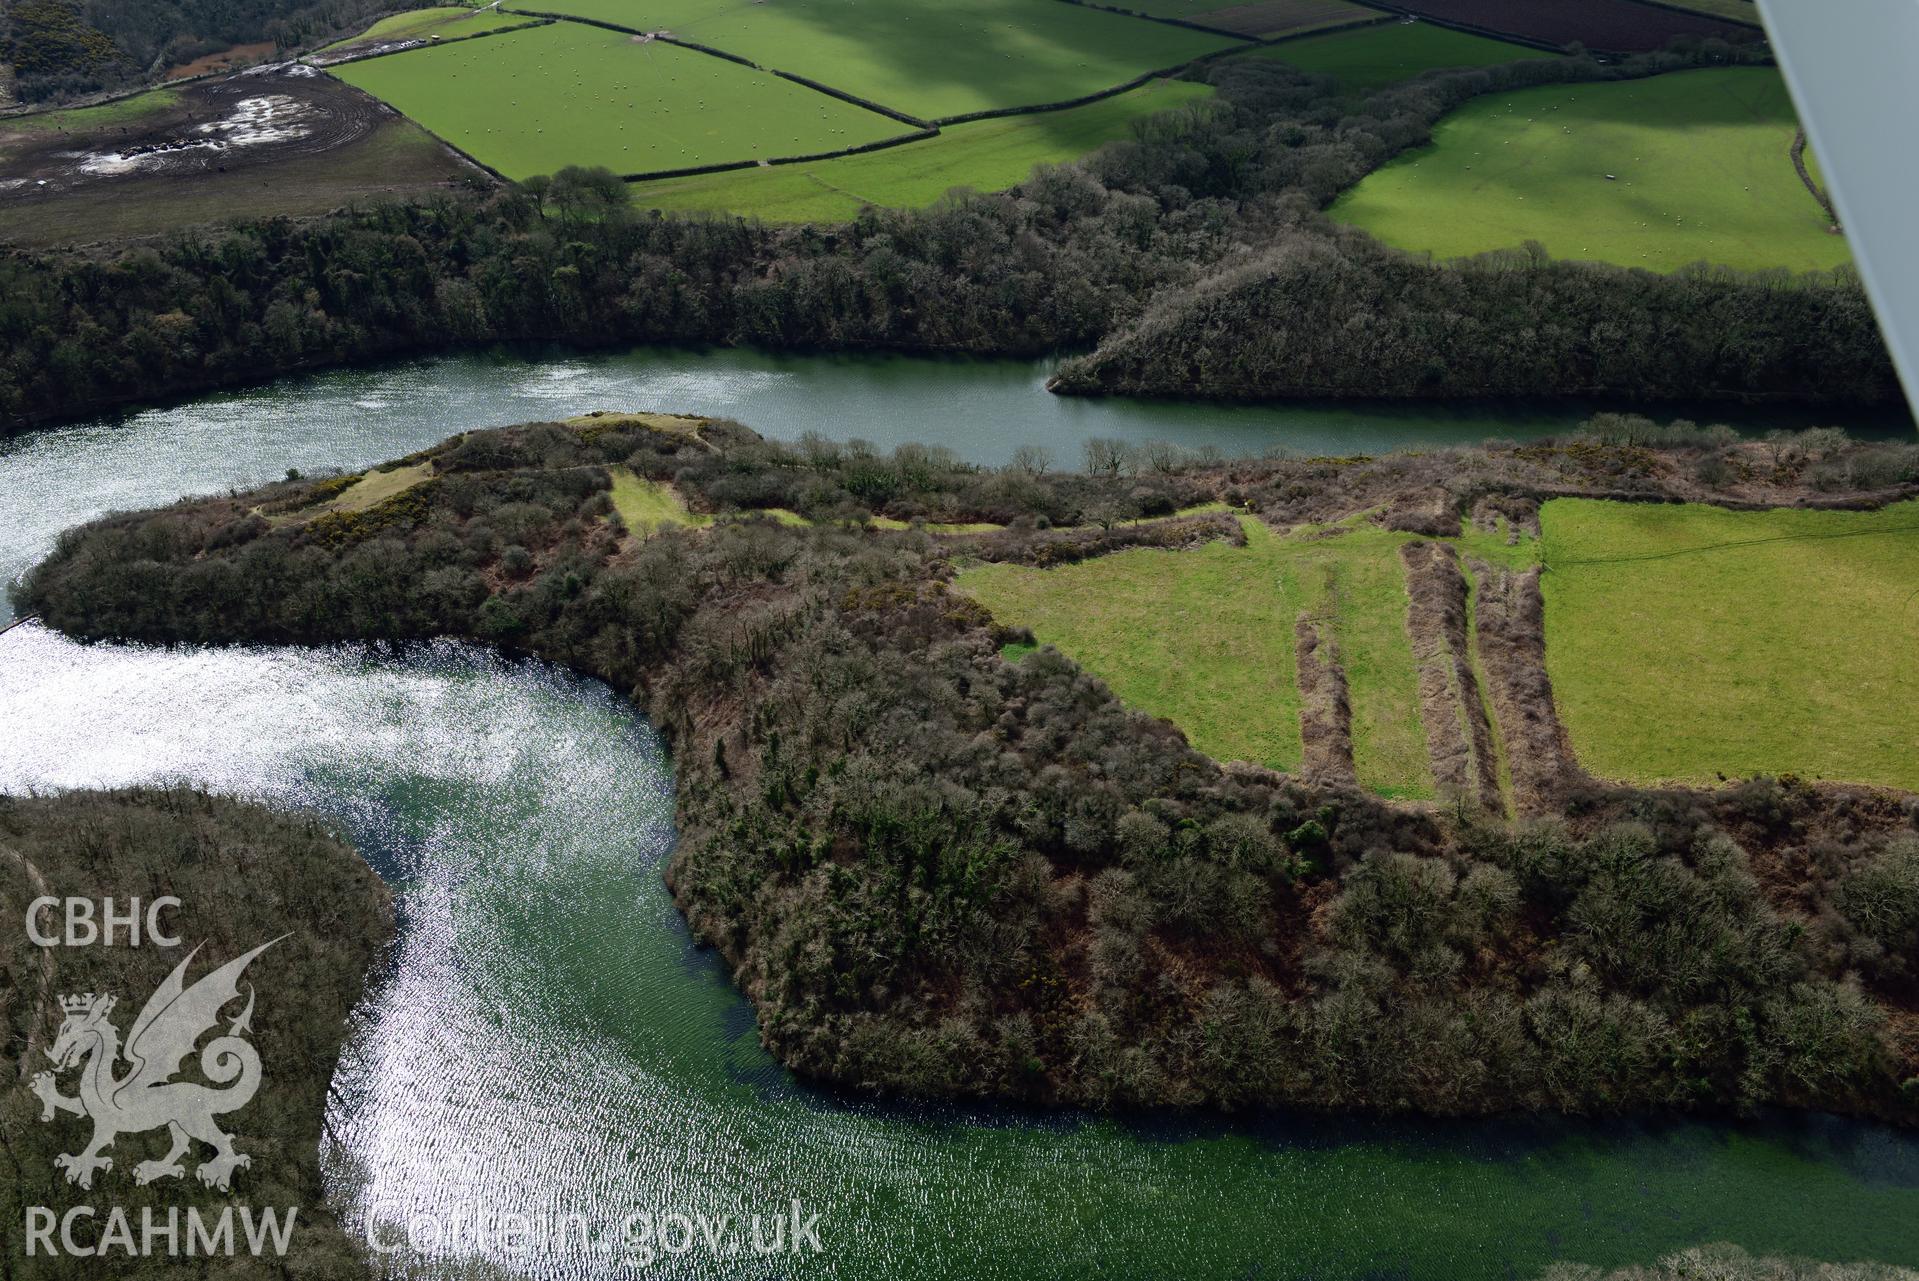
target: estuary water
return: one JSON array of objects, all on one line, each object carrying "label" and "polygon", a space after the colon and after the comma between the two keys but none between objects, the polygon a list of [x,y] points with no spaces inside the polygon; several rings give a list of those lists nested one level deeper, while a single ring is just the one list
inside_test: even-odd
[{"label": "estuary water", "polygon": [[[1022,1278],[1051,1276],[1525,1278],[1558,1257],[1615,1265],[1704,1241],[1731,1240],[1761,1251],[1919,1263],[1919,1136],[1831,1118],[1778,1116],[1749,1124],[1392,1123],[1309,1119],[1136,1121],[978,1109],[903,1109],[830,1098],[797,1085],[759,1050],[751,1012],[710,955],[693,947],[662,883],[660,866],[672,846],[670,764],[651,730],[605,687],[452,643],[382,657],[356,650],[171,650],[71,643],[30,623],[0,640],[0,791],[178,781],[333,814],[400,895],[404,930],[391,971],[362,1012],[336,1085],[326,1166],[334,1196],[385,1245],[400,1245],[414,1222],[425,1261],[488,1258],[512,1274],[561,1279],[625,1275]],[[795,1199],[816,1222],[823,1253],[774,1260],[716,1255],[702,1241],[634,1270],[572,1236],[528,1252],[473,1240],[484,1213],[715,1216],[788,1215]]]},{"label": "estuary water", "polygon": [[[1310,404],[1219,406],[1192,403],[1055,397],[1043,390],[1052,363],[875,355],[783,356],[750,351],[642,348],[590,354],[498,349],[284,378],[250,389],[0,438],[0,586],[47,552],[59,531],[99,514],[278,479],[288,470],[356,469],[413,452],[465,429],[562,418],[597,410],[657,410],[736,418],[775,440],[796,440],[810,431],[837,440],[862,438],[886,450],[903,443],[941,444],[976,464],[1001,465],[1024,444],[1047,448],[1061,466],[1077,466],[1088,437],[1175,442],[1241,456],[1278,448],[1306,455],[1364,453],[1535,438],[1576,428],[1597,407],[1579,403],[1533,406]],[[1741,413],[1742,427],[1840,425],[1857,434],[1913,437],[1913,424],[1903,415],[1811,421],[1802,412]],[[1719,422],[1726,412],[1700,409],[1693,416]]]},{"label": "estuary water", "polygon": [[[1763,1252],[1919,1264],[1919,1135],[1827,1117],[1776,1115],[1745,1123],[1387,1122],[1288,1117],[1131,1120],[993,1109],[903,1108],[829,1096],[796,1083],[759,1049],[752,1012],[710,954],[692,946],[659,875],[673,842],[670,761],[649,727],[604,686],[451,642],[396,651],[78,646],[29,622],[0,637],[0,792],[179,781],[333,815],[398,894],[403,930],[390,967],[359,1014],[334,1092],[324,1159],[333,1198],[406,1275],[920,1278],[1062,1276],[1528,1278],[1557,1258],[1612,1266],[1715,1240]],[[14,579],[64,527],[98,513],[281,475],[285,468],[355,467],[408,452],[467,425],[633,406],[727,412],[774,436],[810,429],[879,440],[963,438],[969,408],[993,397],[948,385],[956,403],[881,435],[884,416],[835,424],[828,397],[750,391],[765,370],[652,356],[535,363],[480,356],[338,375],[14,439],[0,454],[0,578]],[[755,1257],[746,1223],[788,1219],[796,1201],[822,1252]],[[590,1229],[503,1239],[499,1214],[555,1223],[581,1213]],[[619,1224],[641,1214],[664,1232],[628,1246]],[[993,372],[1010,387],[1035,373]]]}]

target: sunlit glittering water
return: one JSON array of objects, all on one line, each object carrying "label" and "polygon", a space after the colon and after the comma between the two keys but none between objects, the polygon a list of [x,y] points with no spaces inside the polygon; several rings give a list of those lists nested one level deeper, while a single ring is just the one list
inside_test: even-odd
[{"label": "sunlit glittering water", "polygon": [[[1919,1137],[1828,1119],[1774,1119],[1762,1125],[1582,1126],[1271,1121],[1241,1127],[843,1105],[796,1086],[758,1050],[749,1011],[707,955],[692,949],[658,874],[672,840],[668,765],[653,734],[604,687],[448,643],[383,658],[349,650],[163,650],[73,644],[30,624],[0,640],[0,791],[177,780],[337,815],[401,896],[404,930],[392,972],[364,1011],[337,1084],[327,1165],[332,1189],[358,1223],[392,1226],[423,1212],[455,1225],[493,1214],[770,1214],[798,1198],[820,1219],[825,1252],[802,1270],[834,1277],[1121,1275],[1241,1276],[1258,1263],[1272,1276],[1525,1277],[1557,1256],[1615,1264],[1700,1241],[1730,1239],[1760,1250],[1919,1262]],[[613,1263],[569,1239],[531,1254],[489,1253],[510,1271],[541,1277],[609,1276]],[[764,1264],[714,1257],[701,1247],[655,1265],[670,1275],[767,1275]]]},{"label": "sunlit glittering water", "polygon": [[[790,1262],[792,1273],[852,1278],[1114,1275],[1484,1278],[1533,1275],[1555,1257],[1620,1264],[1700,1241],[1735,1240],[1756,1250],[1919,1263],[1919,1138],[1822,1118],[1659,1126],[1164,1121],[1147,1124],[1005,1112],[905,1111],[828,1099],[795,1084],[759,1050],[750,1011],[709,956],[692,948],[658,874],[672,841],[669,768],[650,730],[602,686],[450,644],[383,656],[352,650],[175,650],[75,645],[30,624],[0,637],[0,792],[175,780],[335,815],[399,892],[404,929],[392,968],[362,1012],[337,1084],[326,1163],[331,1189],[352,1220],[398,1240],[397,1224],[426,1213],[455,1228],[511,1212],[618,1222],[630,1213],[774,1215],[798,1197],[819,1219],[825,1254]],[[864,435],[886,443],[974,432],[988,455],[1037,393],[1033,366],[830,361],[811,366],[737,353],[696,357],[644,354],[546,362],[476,356],[346,373],[0,442],[0,581],[12,580],[48,548],[58,530],[102,512],[275,477],[287,467],[354,467],[403,454],[464,427],[634,404],[734,414],[772,434]],[[451,1267],[477,1257],[540,1279],[622,1275],[618,1257],[580,1248],[577,1235],[515,1254],[496,1237],[483,1245],[423,1244],[425,1257]],[[639,1274],[767,1277],[782,1265],[714,1256],[702,1243]],[[1523,434],[1513,422],[1485,420],[1474,433]]]}]

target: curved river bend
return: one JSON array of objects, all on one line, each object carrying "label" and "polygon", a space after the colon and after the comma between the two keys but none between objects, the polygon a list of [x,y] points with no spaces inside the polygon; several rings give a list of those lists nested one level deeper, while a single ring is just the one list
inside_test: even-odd
[{"label": "curved river bend", "polygon": [[[1301,1119],[1125,1121],[992,1110],[900,1109],[827,1097],[796,1084],[759,1050],[751,1013],[710,956],[693,948],[658,875],[672,842],[670,765],[653,733],[605,687],[452,643],[381,655],[355,650],[177,650],[75,645],[29,623],[0,638],[0,792],[177,780],[335,815],[400,895],[404,927],[392,971],[363,1010],[337,1083],[326,1163],[331,1190],[355,1222],[391,1225],[422,1213],[456,1226],[480,1212],[773,1215],[797,1197],[818,1220],[825,1253],[785,1265],[716,1256],[701,1244],[637,1272],[721,1278],[793,1271],[832,1277],[1115,1275],[1493,1278],[1534,1276],[1555,1258],[1618,1265],[1702,1241],[1731,1240],[1759,1252],[1919,1264],[1919,1136],[1823,1117],[1771,1117],[1754,1124],[1389,1123]],[[261,466],[354,466],[407,452],[461,426],[462,407],[406,432],[346,426],[318,441],[295,414],[268,421],[232,410],[244,397],[213,402],[195,431],[191,407],[162,411],[172,436],[135,443],[154,418],[42,434],[38,481],[17,447],[0,459],[0,577],[11,579],[45,548],[48,524],[259,478]],[[514,1259],[492,1252],[509,1273],[566,1279],[635,1274],[571,1238]],[[424,1256],[453,1262],[475,1252],[421,1240]],[[607,402],[591,388],[564,411]]]}]

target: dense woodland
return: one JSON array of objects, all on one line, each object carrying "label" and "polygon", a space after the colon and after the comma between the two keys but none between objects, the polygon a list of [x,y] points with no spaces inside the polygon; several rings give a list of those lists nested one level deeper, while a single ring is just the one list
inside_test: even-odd
[{"label": "dense woodland", "polygon": [[[1824,434],[1737,447],[1725,432],[1612,420],[1575,441],[1351,463],[1276,458],[1223,465],[1160,449],[1091,448],[1092,474],[1060,474],[1036,451],[1001,471],[964,466],[938,450],[760,443],[742,428],[665,431],[613,418],[468,434],[417,457],[429,478],[368,510],[320,510],[343,482],[293,477],[266,490],[105,519],[68,535],[19,592],[18,607],[73,635],[164,641],[323,641],[463,635],[569,665],[625,689],[674,742],[682,840],[669,877],[697,936],[721,949],[779,1058],[813,1078],[909,1094],[1007,1097],[1091,1105],[1293,1106],[1459,1114],[1521,1109],[1591,1112],[1791,1104],[1919,1120],[1919,811],[1892,796],[1763,778],[1710,794],[1575,787],[1558,815],[1513,826],[1465,807],[1420,811],[1199,755],[1171,725],[1125,710],[1098,681],[1050,648],[1005,661],[1009,633],[946,587],[957,552],[1045,562],[1056,545],[1087,555],[1125,534],[1113,519],[1215,497],[1283,523],[1378,507],[1392,520],[1395,493],[1439,491],[1457,511],[1497,496],[1571,492],[1690,496],[1764,483],[1780,493],[1913,492],[1919,448],[1849,446]],[[631,537],[609,500],[609,465],[674,485],[697,510],[785,507],[817,518],[811,527],[752,518]],[[1006,531],[959,540],[869,528],[872,513],[1011,521]]]},{"label": "dense woodland", "polygon": [[1483,256],[1442,272],[1348,227],[1334,233],[1283,235],[1255,260],[1158,299],[1146,315],[1106,339],[1093,354],[1065,362],[1051,386],[1060,393],[1263,398],[1304,394],[1442,398],[1579,394],[1625,401],[1670,399],[1689,391],[1704,399],[1871,405],[1896,402],[1875,315],[1853,279],[1754,274],[1701,265],[1670,274],[1628,273],[1595,264],[1552,260],[1538,247]]},{"label": "dense woodland", "polygon": [[412,5],[391,0],[16,0],[0,9],[0,61],[14,65],[16,94],[22,101],[41,102],[134,84],[172,67],[235,45],[269,43],[285,50],[363,26],[382,13]]},{"label": "dense woodland", "polygon": [[[0,1210],[7,1222],[11,1275],[43,1281],[85,1281],[105,1277],[298,1277],[314,1281],[349,1281],[367,1276],[366,1248],[329,1213],[318,1158],[327,1095],[349,1020],[394,929],[390,894],[353,849],[313,819],[180,789],[0,798],[0,899],[11,922],[0,951],[0,1068],[8,1087],[0,1099]],[[258,995],[250,1037],[266,1067],[258,1094],[233,1120],[240,1150],[253,1158],[229,1199],[192,1176],[137,1186],[130,1173],[138,1162],[166,1154],[165,1133],[123,1134],[112,1150],[116,1168],[89,1193],[67,1184],[53,1157],[81,1150],[92,1128],[87,1118],[62,1115],[43,1123],[41,1101],[22,1082],[51,1066],[44,1054],[61,1025],[60,996],[92,992],[118,995],[113,1020],[125,1036],[146,999],[193,946],[201,946],[188,981],[281,934],[286,936],[247,970]],[[98,1216],[76,1231],[82,1243],[105,1230],[108,1206],[124,1207],[138,1234],[144,1209],[164,1224],[170,1208],[216,1214],[225,1204],[299,1208],[286,1257],[248,1260],[182,1258],[167,1264],[122,1256],[19,1259],[25,1207],[98,1206]],[[29,900],[44,895],[149,900],[165,893],[182,901],[162,919],[184,946],[38,948],[18,925]],[[63,1094],[74,1093],[73,1076],[58,1081]],[[197,1146],[189,1170],[208,1150]]]},{"label": "dense woodland", "polygon": [[[1111,356],[1074,385],[1091,389],[1109,375],[1157,387],[1172,373],[1196,374],[1194,392],[1247,395],[1246,365],[1272,353],[1234,343],[1194,361],[1209,325],[1301,306],[1308,353],[1267,365],[1256,389],[1266,395],[1588,394],[1596,386],[1641,400],[1756,395],[1829,405],[1896,404],[1898,385],[1854,274],[1795,277],[1710,270],[1668,278],[1637,270],[1512,259],[1465,269],[1436,265],[1331,231],[1318,210],[1385,159],[1427,140],[1432,122],[1470,96],[1538,83],[1618,78],[1751,57],[1712,44],[1610,66],[1574,58],[1430,75],[1355,104],[1328,81],[1261,60],[1212,64],[1217,101],[1151,118],[1134,140],[1109,146],[1077,164],[1043,169],[1015,192],[953,199],[925,211],[870,211],[845,226],[775,228],[740,219],[669,218],[631,212],[611,175],[575,172],[517,187],[363,209],[312,222],[271,221],[95,253],[10,253],[0,256],[0,427],[352,360],[500,340],[752,344],[772,348],[869,348],[1024,355],[1089,349],[1116,332]],[[1343,341],[1362,322],[1366,341]]]}]

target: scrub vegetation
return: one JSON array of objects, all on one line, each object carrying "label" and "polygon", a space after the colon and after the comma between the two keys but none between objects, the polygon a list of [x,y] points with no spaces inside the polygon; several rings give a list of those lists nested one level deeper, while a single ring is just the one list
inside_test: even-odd
[{"label": "scrub vegetation", "polygon": [[[99,1206],[91,1222],[79,1221],[79,1240],[105,1232],[108,1206],[124,1208],[139,1242],[143,1211],[160,1223],[191,1206],[213,1221],[225,1206],[298,1207],[289,1249],[273,1271],[299,1277],[365,1277],[369,1264],[361,1236],[338,1225],[329,1208],[318,1160],[329,1087],[352,1014],[395,929],[389,892],[354,850],[311,816],[279,814],[259,806],[182,790],[137,790],[0,798],[0,897],[13,919],[0,952],[4,1037],[0,1068],[9,1087],[0,1102],[6,1156],[0,1164],[0,1212],[8,1215],[10,1249],[21,1249],[26,1207]],[[115,1167],[88,1193],[69,1186],[53,1158],[82,1149],[92,1128],[87,1118],[64,1115],[43,1123],[41,1101],[24,1082],[52,1066],[44,1053],[61,1029],[61,996],[94,992],[118,997],[112,1018],[124,1036],[149,995],[197,947],[187,982],[271,939],[280,939],[248,968],[257,992],[249,1037],[265,1067],[259,1092],[229,1123],[252,1164],[238,1174],[233,1197],[203,1187],[190,1171],[209,1150],[196,1144],[185,1177],[138,1185],[132,1169],[167,1152],[165,1131],[121,1134],[110,1151]],[[37,947],[20,924],[27,902],[42,896],[114,899],[122,912],[131,891],[145,903],[169,894],[181,902],[160,919],[183,946]],[[20,1274],[53,1281],[154,1275],[154,1260],[125,1257],[109,1247],[98,1260],[64,1253],[36,1258]],[[183,1218],[180,1257],[167,1261],[166,1274],[183,1278],[233,1277],[233,1260],[187,1258]],[[59,929],[56,909],[42,914],[42,928]],[[70,1074],[58,1080],[63,1095],[75,1091]]]},{"label": "scrub vegetation", "polygon": [[[1787,1104],[1919,1122],[1919,1038],[1910,1018],[1919,931],[1919,810],[1894,794],[1764,777],[1720,789],[1645,791],[1594,781],[1566,753],[1546,675],[1538,585],[1523,542],[1543,496],[1616,494],[1757,504],[1894,501],[1919,484],[1919,448],[1851,445],[1793,472],[1740,467],[1763,450],[1719,432],[1610,419],[1564,442],[1372,460],[1266,459],[1220,465],[1167,448],[1094,447],[1085,473],[1057,473],[1035,454],[999,471],[962,465],[939,449],[765,443],[734,424],[613,418],[469,433],[406,461],[431,476],[367,511],[296,518],[337,491],[310,479],[100,521],[69,534],[18,593],[18,608],[78,637],[306,643],[464,635],[565,663],[628,691],[674,744],[681,840],[668,877],[697,937],[717,948],[756,1007],[765,1044],[801,1074],[865,1089],[1092,1105],[1289,1106],[1460,1114],[1538,1110],[1602,1113]],[[1244,530],[1218,501],[1275,529],[1343,523],[1400,536],[1423,712],[1444,807],[1392,807],[1349,783],[1215,762],[1059,652],[1010,624],[951,587],[961,564],[1064,565],[1151,545],[1216,560]],[[719,519],[706,528],[629,529],[613,496],[621,468]],[[874,518],[1000,526],[969,536],[875,529]],[[1337,756],[1338,717],[1316,719],[1309,750]],[[1339,662],[1316,649],[1315,693],[1337,684]],[[1501,821],[1507,791],[1527,821]]]},{"label": "scrub vegetation", "polygon": [[[1911,1281],[1919,1275],[1911,1268],[1871,1262],[1835,1263],[1792,1258],[1756,1257],[1735,1246],[1711,1245],[1684,1250],[1661,1259],[1652,1265],[1607,1269],[1574,1263],[1560,1263],[1548,1269],[1540,1281]],[[1744,0],[1721,0],[1728,4]]]},{"label": "scrub vegetation", "polygon": [[1537,241],[1560,259],[1595,260],[1666,271],[1699,261],[1752,269],[1824,270],[1850,262],[1847,244],[1800,182],[1788,155],[1798,123],[1782,78],[1771,68],[1738,68],[1692,72],[1635,82],[1532,90],[1474,101],[1437,124],[1431,146],[1408,152],[1368,177],[1333,206],[1331,215],[1400,247],[1453,258]]},{"label": "scrub vegetation", "polygon": [[142,0],[138,3],[78,3],[73,0],[18,0],[0,11],[0,63],[12,63],[14,95],[23,102],[45,102],[134,85],[163,69],[208,60],[236,46],[265,46],[266,51],[292,49],[353,31],[392,7],[393,0]]}]

